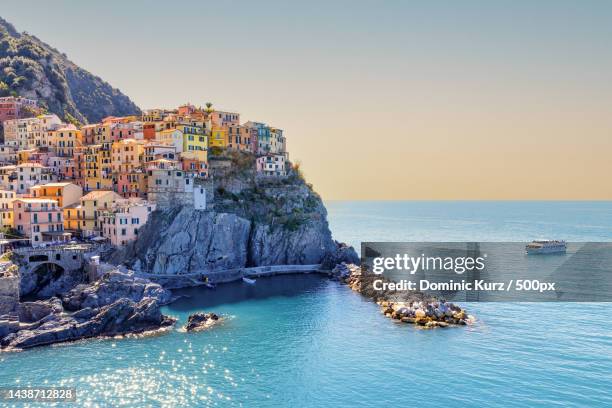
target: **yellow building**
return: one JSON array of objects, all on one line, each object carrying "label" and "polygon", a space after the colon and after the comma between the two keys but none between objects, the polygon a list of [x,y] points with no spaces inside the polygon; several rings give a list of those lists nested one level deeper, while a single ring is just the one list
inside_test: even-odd
[{"label": "yellow building", "polygon": [[0,226],[14,228],[13,217],[13,202],[16,198],[16,194],[14,191],[6,190],[0,190]]},{"label": "yellow building", "polygon": [[87,194],[80,199],[80,208],[75,208],[75,210],[80,211],[81,220],[77,219],[80,223],[80,227],[78,229],[82,230],[84,235],[99,235],[100,229],[100,217],[103,212],[112,209],[112,204],[123,198],[113,191],[103,190],[97,190]]},{"label": "yellow building", "polygon": [[82,207],[80,203],[77,203],[64,207],[63,211],[64,223],[64,229],[72,231],[82,230],[85,226],[84,217],[82,213]]},{"label": "yellow building", "polygon": [[82,146],[82,136],[80,130],[73,127],[64,127],[52,132],[51,131],[50,147],[59,157],[70,157],[74,156],[74,152],[76,147]]},{"label": "yellow building", "polygon": [[86,191],[98,190],[102,188],[102,150],[101,152],[102,146],[100,143],[95,145],[90,145],[85,148],[83,157],[84,161],[83,172],[83,182]]},{"label": "yellow building", "polygon": [[209,147],[215,147],[226,148],[228,145],[228,133],[226,129],[213,127],[209,140]]},{"label": "yellow building", "polygon": [[144,158],[144,141],[133,139],[125,139],[113,143],[112,146],[111,164],[113,173],[126,173],[131,172],[143,166]]},{"label": "yellow building", "polygon": [[98,123],[96,124],[86,125],[81,128],[82,137],[84,145],[109,143],[112,142],[111,137],[111,126],[108,124],[102,124]]},{"label": "yellow building", "polygon": [[177,129],[183,133],[183,140],[182,153],[186,153],[193,154],[199,161],[207,161],[208,139],[203,124],[198,124],[193,123],[189,124],[181,124],[177,125]]},{"label": "yellow building", "polygon": [[83,191],[81,187],[75,184],[68,182],[57,182],[53,183],[41,184],[32,187],[31,192],[34,198],[54,200],[57,201],[59,207],[62,208],[73,204],[78,203],[83,194]]},{"label": "yellow building", "polygon": [[31,160],[30,161],[31,156],[38,152],[38,149],[25,149],[23,150],[18,150],[17,153],[17,160],[18,164],[30,162]]}]

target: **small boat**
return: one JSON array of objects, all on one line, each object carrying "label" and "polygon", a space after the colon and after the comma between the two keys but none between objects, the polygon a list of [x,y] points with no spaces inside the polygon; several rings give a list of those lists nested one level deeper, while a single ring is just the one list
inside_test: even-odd
[{"label": "small boat", "polygon": [[214,283],[206,282],[205,285],[207,288],[212,289],[216,289],[216,285]]},{"label": "small boat", "polygon": [[253,285],[257,282],[256,281],[255,279],[252,279],[244,277],[242,278],[243,282],[244,282],[248,284]]},{"label": "small boat", "polygon": [[560,240],[536,240],[525,246],[527,254],[544,254],[561,253],[565,253],[567,249],[566,241]]}]

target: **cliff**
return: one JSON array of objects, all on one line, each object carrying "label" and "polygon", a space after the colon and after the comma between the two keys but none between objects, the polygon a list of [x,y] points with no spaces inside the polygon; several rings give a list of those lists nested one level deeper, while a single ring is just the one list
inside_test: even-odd
[{"label": "cliff", "polygon": [[140,109],[125,95],[98,77],[81,68],[69,60],[67,56],[30,34],[18,32],[11,24],[0,18],[0,96],[16,95],[39,100],[39,105],[69,122],[77,121],[81,123],[96,122],[107,116],[122,116],[140,113]]},{"label": "cliff", "polygon": [[190,206],[177,206],[155,211],[149,221],[139,232],[139,238],[129,246],[111,256],[111,262],[124,263],[135,269],[156,274],[179,274],[200,273],[251,266],[310,264],[324,263],[330,268],[341,261],[358,262],[358,258],[354,250],[337,243],[332,239],[327,220],[327,213],[321,199],[305,181],[298,171],[292,169],[286,178],[260,178],[255,173],[251,154],[228,153],[226,157],[219,159],[229,161],[231,165],[228,170],[214,174],[215,186],[214,210],[199,211]]}]

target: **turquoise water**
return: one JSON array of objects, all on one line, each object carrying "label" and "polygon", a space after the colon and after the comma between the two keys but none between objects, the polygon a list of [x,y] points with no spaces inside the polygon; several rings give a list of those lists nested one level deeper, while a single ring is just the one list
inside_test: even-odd
[{"label": "turquoise water", "polygon": [[[138,339],[84,341],[75,344],[41,348],[20,353],[0,354],[0,385],[60,385],[77,387],[80,406],[263,406],[267,407],[446,406],[548,407],[553,406],[612,406],[612,335],[609,304],[555,304],[480,303],[466,305],[479,321],[472,327],[443,330],[420,330],[385,319],[374,305],[339,284],[311,275],[259,279],[255,288],[238,282],[214,290],[196,289],[181,291],[186,297],[166,308],[166,312],[184,321],[190,312],[200,310],[214,311],[227,317],[222,326],[207,332],[185,334],[177,331],[161,336]],[[542,203],[396,202],[328,202],[331,228],[337,239],[357,244],[362,240],[443,240],[512,241],[548,237],[579,241],[612,241],[612,202]]]}]

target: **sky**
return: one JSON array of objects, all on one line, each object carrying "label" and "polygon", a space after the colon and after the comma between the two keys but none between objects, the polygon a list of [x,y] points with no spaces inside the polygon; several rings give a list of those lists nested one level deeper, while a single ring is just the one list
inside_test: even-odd
[{"label": "sky", "polygon": [[71,60],[122,90],[143,109],[212,102],[219,109],[239,111],[243,121],[256,120],[284,129],[292,162],[300,162],[307,178],[324,199],[439,200],[612,199],[612,2],[602,1],[305,1],[113,1],[1,1],[0,15],[22,31],[27,31],[67,54]]}]

